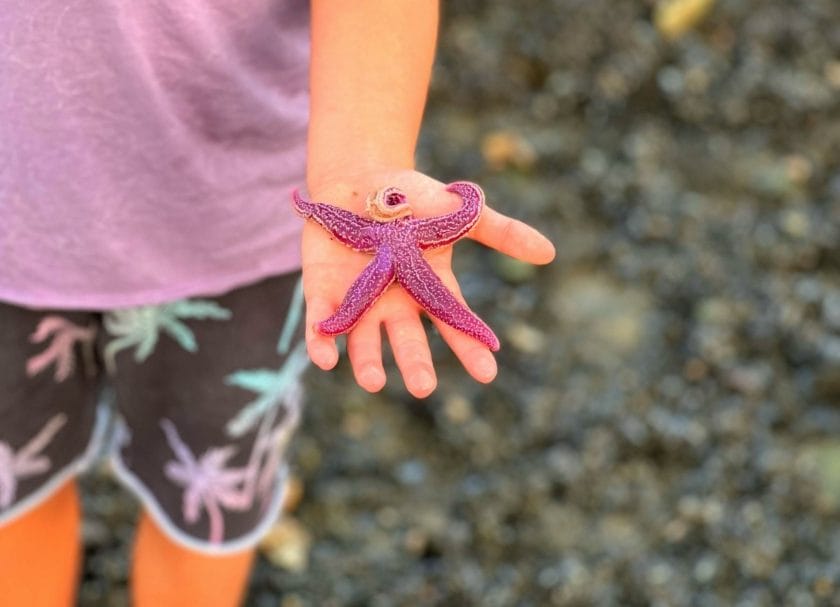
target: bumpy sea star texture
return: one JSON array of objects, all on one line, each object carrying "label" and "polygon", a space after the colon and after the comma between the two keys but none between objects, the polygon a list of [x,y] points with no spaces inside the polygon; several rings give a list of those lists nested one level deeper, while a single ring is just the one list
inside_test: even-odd
[{"label": "bumpy sea star texture", "polygon": [[462,200],[462,206],[456,211],[437,217],[414,219],[406,196],[396,188],[384,188],[367,199],[368,219],[329,204],[305,201],[296,190],[293,195],[295,209],[303,217],[315,221],[345,245],[357,251],[374,254],[374,258],[351,286],[335,313],[316,326],[325,335],[336,335],[349,332],[395,280],[430,314],[450,326],[477,339],[493,351],[497,351],[500,345],[497,337],[485,323],[456,299],[422,256],[421,251],[450,244],[465,236],[478,220],[484,204],[484,194],[476,184],[462,181],[449,184],[445,190],[458,194]]}]

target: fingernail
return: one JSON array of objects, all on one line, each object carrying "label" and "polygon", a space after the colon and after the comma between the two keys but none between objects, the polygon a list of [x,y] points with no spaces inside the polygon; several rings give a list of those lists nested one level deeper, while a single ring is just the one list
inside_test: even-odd
[{"label": "fingernail", "polygon": [[481,378],[488,381],[493,379],[497,372],[497,365],[494,357],[491,355],[482,358],[477,364],[476,370]]},{"label": "fingernail", "polygon": [[337,362],[337,358],[335,350],[327,345],[323,344],[318,344],[313,347],[313,357],[320,366],[326,366],[331,368]]},{"label": "fingernail", "polygon": [[367,388],[371,388],[376,390],[381,389],[385,382],[385,377],[383,372],[372,364],[361,371],[360,376],[361,383]]},{"label": "fingernail", "polygon": [[413,378],[413,384],[418,392],[425,393],[431,392],[434,388],[435,383],[432,375],[426,371],[419,371]]}]

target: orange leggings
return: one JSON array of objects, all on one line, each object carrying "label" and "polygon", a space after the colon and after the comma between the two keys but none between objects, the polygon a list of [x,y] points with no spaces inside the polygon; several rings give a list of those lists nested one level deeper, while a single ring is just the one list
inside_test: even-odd
[{"label": "orange leggings", "polygon": [[[81,512],[76,483],[71,481],[46,501],[0,530],[0,604],[6,607],[61,607],[74,605],[81,556],[80,539]],[[201,605],[211,607],[233,607],[242,601],[254,555],[253,550],[222,556],[208,556],[183,548],[166,538],[145,512],[141,517],[135,542],[131,576],[133,604],[137,607],[162,607],[186,605]]]}]

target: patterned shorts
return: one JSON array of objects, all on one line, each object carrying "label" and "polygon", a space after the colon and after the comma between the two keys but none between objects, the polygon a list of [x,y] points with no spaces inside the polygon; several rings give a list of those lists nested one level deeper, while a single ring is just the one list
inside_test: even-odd
[{"label": "patterned shorts", "polygon": [[71,477],[81,473],[104,451],[117,477],[140,499],[149,513],[172,539],[195,550],[210,553],[237,551],[255,544],[277,516],[288,474],[283,452],[299,420],[302,395],[300,377],[308,362],[302,337],[302,297],[298,272],[276,277],[211,298],[193,298],[157,305],[100,312],[28,309],[0,303],[0,527],[41,502]]}]

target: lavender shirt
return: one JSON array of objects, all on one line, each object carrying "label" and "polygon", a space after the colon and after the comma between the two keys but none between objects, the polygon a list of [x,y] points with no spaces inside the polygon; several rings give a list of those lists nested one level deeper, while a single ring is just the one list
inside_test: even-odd
[{"label": "lavender shirt", "polygon": [[193,295],[210,295],[299,267],[299,235],[303,223],[291,211],[288,192],[303,181],[308,104],[309,4],[303,0],[7,0],[0,11],[0,300],[32,307],[99,309],[155,303]]}]

